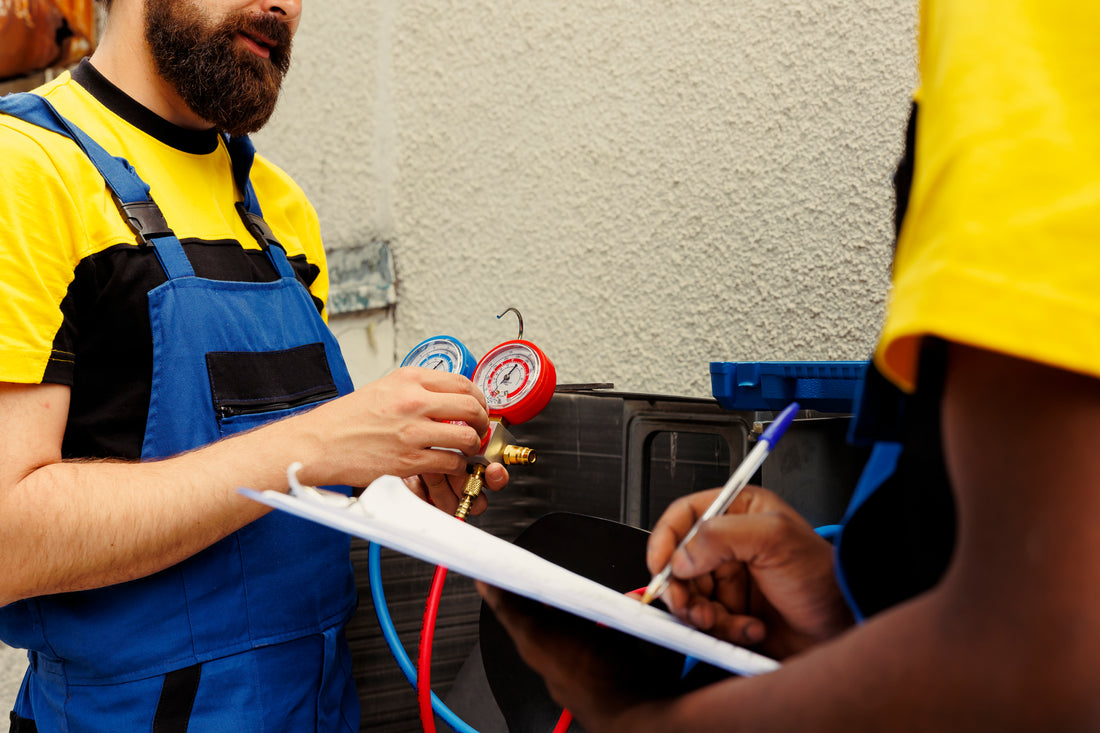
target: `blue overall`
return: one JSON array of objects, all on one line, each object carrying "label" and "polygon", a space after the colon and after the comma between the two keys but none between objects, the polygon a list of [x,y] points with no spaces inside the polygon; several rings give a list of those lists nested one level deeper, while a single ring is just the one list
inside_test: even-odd
[{"label": "blue overall", "polygon": [[915,396],[902,393],[871,366],[865,376],[851,428],[850,442],[871,445],[871,452],[846,511],[836,543],[837,579],[854,614],[861,620],[930,589],[942,577],[954,549],[955,507],[944,460],[939,422],[939,403],[945,364],[945,345],[928,338],[921,355],[920,388]]},{"label": "blue overall", "polygon": [[[347,535],[274,511],[174,567],[144,578],[101,589],[33,598],[0,609],[0,635],[8,644],[28,649],[29,667],[14,712],[46,731],[353,731],[359,728],[359,709],[343,627],[355,608],[356,596]],[[152,246],[169,280],[147,293],[153,341],[152,393],[142,451],[143,461],[171,456],[304,409],[353,389],[337,343],[265,222],[248,176],[255,151],[246,137],[227,140],[235,176],[244,199],[237,209],[264,248],[280,278],[269,282],[217,281],[197,278],[181,246],[148,194],[148,188],[125,161],[111,156],[36,95],[20,94],[0,99],[0,110],[74,139],[102,173],[143,246]]]}]

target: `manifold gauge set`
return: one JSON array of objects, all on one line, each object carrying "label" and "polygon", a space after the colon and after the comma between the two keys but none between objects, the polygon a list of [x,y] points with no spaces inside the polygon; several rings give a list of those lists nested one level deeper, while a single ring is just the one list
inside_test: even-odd
[{"label": "manifold gauge set", "polygon": [[493,348],[478,361],[463,343],[450,336],[442,335],[429,338],[416,345],[402,361],[401,366],[415,366],[460,374],[470,379],[485,394],[490,417],[499,418],[512,425],[523,423],[538,414],[549,402],[556,387],[556,373],[553,363],[538,346],[522,338],[522,318],[521,316],[519,338],[501,343]]}]

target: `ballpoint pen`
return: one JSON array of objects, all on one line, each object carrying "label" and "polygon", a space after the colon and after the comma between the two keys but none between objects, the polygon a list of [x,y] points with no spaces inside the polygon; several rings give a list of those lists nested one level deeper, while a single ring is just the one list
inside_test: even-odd
[{"label": "ballpoint pen", "polygon": [[[677,546],[677,550],[683,548],[694,536],[702,524],[712,518],[725,512],[763,463],[777,442],[789,426],[799,409],[798,403],[790,403],[764,432],[754,447],[727,480],[718,496],[696,522]],[[644,591],[641,602],[647,604],[664,593],[668,587],[671,574],[671,559],[659,573],[655,575]]]}]

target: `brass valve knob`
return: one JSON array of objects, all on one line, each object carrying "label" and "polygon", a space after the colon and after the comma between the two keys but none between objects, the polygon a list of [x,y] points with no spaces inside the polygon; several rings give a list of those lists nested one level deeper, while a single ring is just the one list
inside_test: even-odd
[{"label": "brass valve knob", "polygon": [[463,498],[459,506],[454,515],[458,519],[465,520],[473,500],[479,495],[484,484],[483,478],[485,470],[485,466],[476,463],[467,479],[463,489]]}]

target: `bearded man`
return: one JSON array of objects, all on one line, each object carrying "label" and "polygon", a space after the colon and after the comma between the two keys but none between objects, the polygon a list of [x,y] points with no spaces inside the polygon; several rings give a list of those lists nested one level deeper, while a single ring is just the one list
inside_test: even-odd
[{"label": "bearded man", "polygon": [[[355,390],[324,317],[328,282],[316,213],[294,181],[256,153],[247,137],[272,115],[301,13],[301,0],[112,0],[101,44],[91,58],[32,93],[0,98],[0,437],[0,640],[28,651],[29,667],[11,716],[11,731],[357,731],[360,710],[343,629],[357,602],[346,536],[285,515],[276,516],[235,492],[238,486],[285,491],[287,464],[298,460],[304,484],[363,487],[384,473],[401,475],[444,511],[453,511],[461,494],[466,455],[475,454],[489,424],[483,395],[463,377],[410,367]],[[488,488],[499,489],[508,481],[503,466],[491,466],[486,475]]]}]

